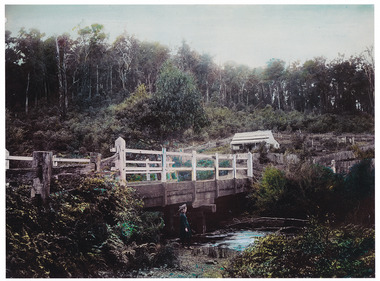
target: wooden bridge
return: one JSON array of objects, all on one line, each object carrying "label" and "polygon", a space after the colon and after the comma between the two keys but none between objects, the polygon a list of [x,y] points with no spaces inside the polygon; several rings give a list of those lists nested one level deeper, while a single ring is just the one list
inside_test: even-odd
[{"label": "wooden bridge", "polygon": [[[118,138],[115,143],[115,147],[112,151],[118,155],[116,160],[114,170],[119,170],[120,182],[125,183],[130,187],[134,187],[143,198],[145,207],[154,207],[172,205],[184,203],[191,203],[193,208],[203,207],[215,212],[216,208],[215,199],[220,197],[234,194],[244,192],[251,183],[253,175],[253,162],[251,153],[244,154],[222,155],[216,153],[212,155],[208,154],[199,154],[194,151],[190,153],[168,151],[164,148],[160,151],[128,149],[125,146],[125,142],[122,138]],[[140,181],[128,181],[130,175],[140,175]]]},{"label": "wooden bridge", "polygon": [[[34,152],[32,157],[11,156],[6,152],[7,182],[12,178],[26,178],[33,186],[31,192],[32,197],[39,193],[44,201],[50,195],[50,182],[52,176],[58,177],[63,174],[67,176],[68,173],[86,174],[92,171],[107,172],[108,168],[115,173],[117,178],[122,185],[127,185],[135,188],[142,197],[146,208],[153,207],[160,207],[185,203],[191,204],[193,208],[203,207],[213,212],[216,210],[215,199],[226,196],[244,192],[251,183],[253,175],[252,153],[227,155],[219,154],[199,154],[194,151],[190,153],[167,151],[164,147],[161,151],[128,149],[123,138],[118,138],[115,142],[115,147],[110,150],[116,153],[111,157],[102,160],[99,153],[92,153],[90,158],[82,159],[68,159],[56,157],[50,152]],[[9,161],[28,161],[32,163],[31,168],[23,169],[9,169]]]}]

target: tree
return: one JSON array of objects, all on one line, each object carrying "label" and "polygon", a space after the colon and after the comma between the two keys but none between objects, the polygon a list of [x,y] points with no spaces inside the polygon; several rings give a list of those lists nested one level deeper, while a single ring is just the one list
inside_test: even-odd
[{"label": "tree", "polygon": [[185,39],[183,42],[182,40],[182,46],[178,49],[177,53],[174,58],[174,61],[178,68],[183,71],[193,72],[194,73],[195,72],[195,68],[198,63],[200,59],[200,57],[198,53],[190,48],[190,46],[186,43]]},{"label": "tree", "polygon": [[161,140],[179,138],[188,129],[192,129],[197,132],[206,124],[206,117],[201,102],[201,97],[192,76],[187,73],[183,72],[173,65],[172,62],[168,61],[163,66],[156,84],[156,92],[154,96],[154,111],[159,123],[159,132]]},{"label": "tree", "polygon": [[68,86],[67,79],[68,59],[71,46],[71,41],[69,35],[65,34],[56,38],[56,57],[58,73],[57,73],[59,85],[58,92],[59,90],[59,104],[61,112],[61,116],[63,119],[67,117],[66,116],[68,105]]},{"label": "tree", "polygon": [[170,52],[169,48],[157,42],[152,42],[154,43],[144,41],[140,43],[139,51],[138,56],[138,63],[139,73],[143,74],[143,78],[142,78],[150,93],[153,93],[155,90],[155,84],[161,68],[164,62],[168,60],[170,56],[169,52]]},{"label": "tree", "polygon": [[133,37],[135,36],[130,36],[125,33],[117,38],[113,44],[113,48],[116,55],[118,59],[117,60],[118,72],[122,87],[123,91],[132,90],[136,87],[137,81],[136,77],[132,73],[137,69],[137,59],[139,47],[139,42]]},{"label": "tree", "polygon": [[285,62],[279,59],[271,59],[267,64],[267,68],[265,69],[264,74],[265,79],[267,82],[269,87],[269,91],[272,97],[272,105],[274,106],[276,102],[276,98],[277,100],[277,108],[279,109],[283,109],[284,98],[283,97],[283,90],[284,86],[283,81],[284,81],[283,77],[285,72]]},{"label": "tree", "polygon": [[78,30],[79,37],[75,43],[75,48],[74,52],[76,53],[77,59],[76,59],[79,67],[78,72],[79,72],[78,77],[81,86],[80,91],[81,94],[87,93],[89,101],[91,100],[93,95],[93,80],[95,80],[95,94],[98,95],[99,93],[99,65],[102,64],[103,55],[106,51],[106,47],[105,40],[107,36],[103,31],[104,26],[100,24],[92,24],[91,26],[87,26]]},{"label": "tree", "polygon": [[36,29],[30,29],[29,32],[22,28],[19,33],[17,40],[17,46],[19,58],[17,62],[21,67],[23,71],[24,75],[24,80],[26,77],[25,86],[25,93],[24,97],[25,103],[25,113],[28,114],[29,112],[30,102],[34,97],[35,105],[37,105],[38,99],[43,91],[43,82],[44,74],[46,73],[45,68],[43,56],[43,41],[41,40],[45,35],[45,34]]}]

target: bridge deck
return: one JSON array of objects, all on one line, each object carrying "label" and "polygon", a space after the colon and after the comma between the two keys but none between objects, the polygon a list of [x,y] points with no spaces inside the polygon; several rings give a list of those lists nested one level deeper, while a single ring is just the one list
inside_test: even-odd
[{"label": "bridge deck", "polygon": [[178,182],[158,182],[132,183],[128,183],[128,186],[136,188],[138,194],[142,197],[146,208],[187,203],[191,203],[194,208],[200,207],[206,205],[214,204],[216,198],[235,194],[245,192],[252,183],[251,178],[241,178],[237,179],[213,180]]}]

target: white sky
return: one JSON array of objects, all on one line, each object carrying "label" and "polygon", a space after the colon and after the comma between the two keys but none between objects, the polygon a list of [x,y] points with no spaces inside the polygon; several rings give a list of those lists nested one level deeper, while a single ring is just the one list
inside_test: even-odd
[{"label": "white sky", "polygon": [[[299,60],[303,62],[318,56],[323,56],[330,60],[338,57],[338,52],[347,56],[360,54],[367,47],[374,45],[374,5],[369,2],[365,5],[328,5],[324,4],[310,5],[280,4],[260,5],[252,1],[241,5],[230,4],[206,5],[193,4],[181,5],[137,5],[103,4],[108,2],[104,1],[85,5],[35,5],[25,5],[25,3],[6,3],[4,7],[6,20],[5,29],[11,31],[15,37],[21,27],[38,29],[48,35],[59,35],[65,32],[72,32],[73,27],[79,25],[83,27],[96,23],[103,24],[111,42],[124,31],[135,35],[139,40],[158,41],[175,51],[184,39],[197,52],[210,54],[216,63],[223,63],[230,60],[253,67],[265,65],[271,58],[277,58],[289,63]],[[75,39],[76,34],[72,33]]]}]

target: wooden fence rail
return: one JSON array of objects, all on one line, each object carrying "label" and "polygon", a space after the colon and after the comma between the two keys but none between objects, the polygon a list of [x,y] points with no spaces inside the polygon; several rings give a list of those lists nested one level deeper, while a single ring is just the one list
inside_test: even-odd
[{"label": "wooden fence rail", "polygon": [[[252,153],[236,155],[221,155],[217,153],[213,155],[201,154],[197,154],[195,150],[191,153],[176,152],[168,151],[164,148],[160,151],[149,150],[127,149],[125,145],[125,140],[120,137],[115,142],[115,147],[110,150],[115,153],[113,156],[105,159],[101,159],[101,154],[97,153],[91,153],[90,158],[64,158],[53,155],[52,152],[40,151],[34,152],[32,157],[28,156],[12,156],[6,149],[6,159],[7,179],[17,180],[18,178],[24,178],[28,181],[33,183],[31,193],[32,198],[39,194],[44,201],[49,196],[51,177],[63,174],[84,174],[94,171],[101,172],[107,165],[112,170],[117,172],[120,183],[124,185],[127,183],[126,179],[126,175],[137,174],[142,174],[146,175],[146,181],[151,181],[151,175],[156,174],[156,179],[160,178],[160,182],[165,182],[171,178],[170,174],[175,173],[177,177],[179,172],[191,172],[191,181],[197,181],[197,172],[212,171],[214,174],[214,179],[218,181],[221,171],[232,172],[232,177],[236,178],[239,171],[247,171],[245,176],[252,177],[253,175]],[[15,169],[10,169],[9,161],[26,161],[31,162],[31,168]],[[178,157],[187,161],[191,161],[191,166],[182,166],[182,161],[180,167],[174,166],[173,157]],[[199,167],[198,160],[207,159],[213,161],[213,167]],[[228,160],[233,163],[228,167],[220,167],[220,160]],[[134,160],[126,159],[126,154],[134,156]],[[141,159],[143,154],[146,159]],[[245,163],[242,167],[241,161]],[[151,158],[157,158],[152,161]]]},{"label": "wooden fence rail", "polygon": [[[89,158],[64,158],[53,155],[52,152],[40,151],[33,152],[33,156],[12,156],[6,149],[6,172],[7,182],[11,181],[24,182],[32,182],[33,186],[31,192],[31,196],[40,195],[44,201],[50,193],[50,182],[52,176],[67,175],[86,174],[94,171],[98,172],[112,170],[116,172],[119,182],[124,185],[127,183],[127,175],[136,174],[145,175],[146,182],[152,180],[151,174],[155,174],[155,181],[165,182],[172,180],[171,174],[175,173],[177,180],[180,172],[189,172],[191,181],[197,181],[197,172],[212,172],[215,180],[226,179],[225,172],[234,179],[238,177],[253,178],[253,160],[257,155],[253,156],[251,153],[241,154],[199,154],[194,151],[191,153],[168,151],[164,147],[161,151],[130,149],[126,148],[125,140],[120,137],[115,141],[115,147],[110,150],[116,154],[108,158],[102,159],[100,153],[91,153]],[[331,165],[334,172],[341,172],[343,163],[345,171],[358,161],[352,152],[348,152],[332,155],[328,155],[313,161],[327,165]],[[30,168],[14,169],[10,168],[9,161],[27,161],[31,163]],[[200,160],[212,160],[206,164],[210,166],[200,166]],[[284,161],[283,156],[276,160]],[[228,163],[228,165],[220,165]]]},{"label": "wooden fence rail", "polygon": [[[191,153],[175,152],[170,152],[163,148],[162,151],[147,150],[129,149],[125,148],[125,141],[120,137],[115,142],[115,148],[111,149],[111,152],[119,153],[118,160],[113,170],[118,170],[120,175],[120,183],[127,183],[126,176],[128,174],[145,174],[147,181],[150,181],[150,174],[160,174],[160,182],[166,182],[172,173],[176,173],[178,179],[178,172],[191,172],[191,181],[197,181],[197,172],[202,171],[214,171],[215,179],[218,180],[220,175],[219,171],[232,171],[232,177],[236,179],[238,171],[247,171],[245,176],[249,177],[253,177],[253,159],[251,153],[241,154],[237,154],[221,155],[217,153],[213,155],[203,154],[197,154],[195,150]],[[173,157],[179,157],[187,159],[191,161],[191,166],[179,167],[172,166],[174,165]],[[198,167],[198,161],[203,159],[211,159],[214,163],[213,167]],[[126,154],[132,154],[147,157],[145,160],[125,160]],[[232,167],[220,167],[220,160],[232,160]],[[157,156],[161,161],[153,161],[148,157],[153,155]],[[241,162],[242,160],[246,162],[244,166],[238,165],[237,162]],[[139,165],[141,166],[127,166],[127,164]]]}]

